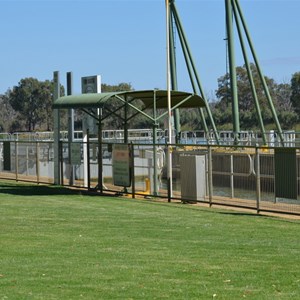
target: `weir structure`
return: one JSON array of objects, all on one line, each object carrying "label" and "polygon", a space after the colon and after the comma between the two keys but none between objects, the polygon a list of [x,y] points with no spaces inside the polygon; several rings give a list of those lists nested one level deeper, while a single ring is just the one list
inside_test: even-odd
[{"label": "weir structure", "polygon": [[[270,109],[272,114],[273,120],[281,142],[284,146],[284,140],[281,127],[277,115],[266,81],[259,63],[249,31],[240,5],[239,0],[225,0],[225,15],[227,36],[226,37],[229,68],[231,101],[232,105],[232,121],[233,119],[232,129],[234,134],[237,138],[236,142],[238,143],[238,138],[240,131],[238,90],[236,72],[235,55],[235,47],[234,24],[236,27],[239,41],[244,60],[245,65],[247,72],[258,121],[264,143],[267,144],[266,132],[262,116],[260,104],[257,93],[257,88],[254,83],[253,76],[250,66],[250,59],[247,50],[249,48],[258,73],[261,84]],[[170,36],[170,48],[171,67],[172,89],[176,91],[177,87],[176,54],[175,51],[175,40],[174,33],[177,32],[184,56],[186,66],[194,93],[199,94],[205,102],[205,108],[200,108],[200,113],[201,123],[205,132],[208,133],[209,129],[205,121],[204,110],[205,109],[217,142],[219,141],[219,135],[205,95],[192,55],[182,23],[174,0],[169,0],[170,12],[169,32]],[[180,133],[180,121],[178,111],[175,114],[175,130]],[[246,40],[242,37],[246,36]]]},{"label": "weir structure", "polygon": [[[72,88],[67,86],[68,96],[60,97],[60,93],[59,72],[54,72],[55,90],[54,94],[55,122],[54,126],[55,142],[54,148],[55,174],[55,183],[59,184],[61,175],[59,168],[59,115],[58,110],[62,108],[69,109],[79,108],[98,121],[98,189],[102,192],[102,123],[107,116],[113,115],[123,120],[125,136],[124,144],[128,144],[127,133],[129,122],[136,115],[140,114],[152,121],[153,131],[153,159],[155,164],[156,143],[155,139],[158,122],[162,117],[168,117],[170,126],[171,112],[175,119],[175,131],[177,135],[176,144],[180,133],[180,121],[178,109],[182,107],[191,107],[199,109],[202,126],[206,134],[213,132],[217,144],[219,144],[219,135],[194,62],[177,8],[174,0],[165,0],[167,13],[167,48],[168,72],[167,90],[128,91],[117,93],[82,94],[77,96],[70,95]],[[235,144],[239,146],[239,136],[241,132],[239,122],[239,109],[235,59],[233,25],[236,25],[251,88],[264,144],[266,144],[266,136],[259,103],[251,71],[250,64],[243,35],[243,29],[257,68],[259,76],[267,98],[282,145],[284,145],[284,141],[281,128],[278,119],[266,82],[261,70],[238,0],[225,0],[226,23],[229,66],[233,125],[233,131],[235,138]],[[178,34],[193,91],[193,93],[182,92],[177,90],[177,77],[175,43],[175,31]],[[168,174],[168,198],[172,198],[172,146],[170,140],[172,129],[169,125],[168,132],[169,136],[168,149],[168,161],[167,165],[170,170]],[[113,109],[109,106],[111,98],[116,100],[120,103],[117,109]],[[169,109],[161,114],[157,113],[159,108]],[[210,130],[206,122],[205,111],[210,124]],[[106,115],[101,114],[106,110]],[[150,115],[147,111],[151,111]]]}]

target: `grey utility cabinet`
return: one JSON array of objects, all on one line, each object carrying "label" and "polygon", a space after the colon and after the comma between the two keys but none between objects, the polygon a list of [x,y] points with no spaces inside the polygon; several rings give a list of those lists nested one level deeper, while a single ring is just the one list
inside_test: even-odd
[{"label": "grey utility cabinet", "polygon": [[197,200],[204,200],[206,192],[206,159],[205,155],[180,155],[180,161],[181,193],[181,197],[183,201],[187,200],[187,202],[193,202]]}]

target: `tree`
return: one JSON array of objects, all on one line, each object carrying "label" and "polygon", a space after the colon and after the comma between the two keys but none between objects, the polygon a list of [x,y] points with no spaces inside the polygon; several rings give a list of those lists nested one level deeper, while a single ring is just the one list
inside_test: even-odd
[{"label": "tree", "polygon": [[14,86],[12,91],[8,94],[10,104],[15,111],[18,112],[20,119],[24,120],[28,131],[34,130],[37,123],[43,120],[44,116],[42,112],[42,103],[40,95],[40,85],[38,80],[34,78],[25,78],[20,81],[18,86]]},{"label": "tree", "polygon": [[[244,67],[236,67],[239,108],[241,128],[245,130],[254,129],[258,129],[258,117],[254,100],[246,68]],[[272,98],[275,109],[278,113],[284,110],[285,114],[281,113],[281,120],[287,121],[286,116],[287,112],[291,120],[294,120],[293,113],[293,109],[290,102],[290,92],[289,85],[285,84],[277,84],[272,78],[265,77],[265,80]],[[216,119],[217,126],[229,127],[226,124],[232,120],[232,114],[229,119],[228,113],[230,113],[231,105],[231,98],[229,82],[229,75],[227,74],[218,79],[218,90],[215,92],[219,100],[214,109],[217,116]],[[262,117],[265,125],[274,123],[273,117],[262,85],[255,64],[250,65],[257,96]],[[284,122],[286,125],[292,122]]]},{"label": "tree", "polygon": [[[8,102],[17,114],[17,118],[12,126],[12,130],[17,129],[14,127],[22,127],[23,122],[25,123],[23,130],[33,131],[37,129],[37,127],[44,130],[51,130],[53,125],[53,119],[52,108],[54,84],[53,81],[45,80],[47,81],[39,81],[34,78],[25,78],[20,80],[18,86],[14,86],[12,90],[9,90],[7,94]],[[64,88],[61,86],[61,95],[64,95]]]},{"label": "tree", "polygon": [[294,109],[298,116],[298,120],[299,119],[300,109],[300,72],[297,72],[292,75],[291,84],[291,102]]},{"label": "tree", "polygon": [[7,132],[11,131],[11,127],[13,124],[17,114],[16,113],[9,103],[7,94],[3,95],[0,95],[0,104],[1,108],[0,113],[0,131],[3,132]]},{"label": "tree", "polygon": [[[38,96],[42,106],[41,108],[41,112],[40,112],[43,116],[43,126],[47,131],[51,131],[53,128],[53,116],[52,109],[53,99],[54,83],[53,81],[45,80],[47,81],[40,82],[39,94]],[[60,94],[64,96],[64,89],[62,85],[61,88]],[[62,114],[65,115],[65,112]]]},{"label": "tree", "polygon": [[101,84],[101,92],[105,93],[106,92],[117,92],[126,91],[130,91],[134,90],[131,84],[129,83],[120,83],[117,85],[115,85]]},{"label": "tree", "polygon": [[282,84],[277,84],[274,88],[273,92],[274,94],[273,98],[278,112],[278,118],[281,124],[283,130],[284,129],[291,129],[296,123],[298,118],[294,108],[291,101],[292,89],[290,84],[286,83],[280,83]]}]

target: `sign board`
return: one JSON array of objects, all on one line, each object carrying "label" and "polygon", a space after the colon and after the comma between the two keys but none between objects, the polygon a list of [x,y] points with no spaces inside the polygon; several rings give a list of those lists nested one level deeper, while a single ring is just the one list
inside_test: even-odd
[{"label": "sign board", "polygon": [[[101,79],[100,75],[95,75],[93,76],[81,77],[81,82],[82,94],[93,93],[101,93]],[[89,129],[90,133],[95,134],[97,134],[98,130],[97,120],[85,113],[82,122],[83,120],[83,128],[88,129]]]},{"label": "sign board", "polygon": [[83,94],[88,93],[101,93],[101,79],[100,75],[97,75],[93,76],[81,77],[82,92]]},{"label": "sign board", "polygon": [[125,187],[129,187],[131,184],[130,160],[130,153],[129,146],[126,144],[114,144],[113,147],[112,155],[113,177],[114,185],[119,186]]},{"label": "sign board", "polygon": [[71,164],[74,165],[80,165],[81,163],[81,147],[80,143],[71,143]]}]

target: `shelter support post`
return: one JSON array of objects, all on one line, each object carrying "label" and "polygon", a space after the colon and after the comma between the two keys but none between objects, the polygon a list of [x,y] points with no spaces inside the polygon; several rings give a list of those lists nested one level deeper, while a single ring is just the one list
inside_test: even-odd
[{"label": "shelter support post", "polygon": [[[58,185],[61,183],[60,172],[60,147],[59,143],[60,139],[60,110],[58,109],[54,109],[54,184]],[[54,87],[54,91],[53,98],[54,101],[60,97],[60,84],[59,71],[55,71],[53,74]]]},{"label": "shelter support post", "polygon": [[130,168],[131,176],[132,192],[132,198],[135,198],[135,173],[134,164],[135,166],[134,157],[134,146],[132,142],[131,141],[130,148]]},{"label": "shelter support post", "polygon": [[[73,141],[74,133],[74,109],[70,108],[72,109],[68,109],[68,149],[69,157],[68,155],[69,173],[69,184],[71,187],[74,183],[74,176],[75,172],[74,168],[72,164],[72,159],[71,155],[72,153],[71,149]],[[72,72],[67,72],[66,78],[67,80],[67,95],[72,95],[73,93],[73,79]]]},{"label": "shelter support post", "polygon": [[157,116],[156,109],[156,101],[157,101],[156,97],[156,93],[154,90],[153,101],[153,117],[155,121],[154,120],[153,129],[153,178],[153,192],[154,196],[157,196],[158,194],[158,177],[157,166],[158,168],[157,159],[157,145],[156,147],[157,141],[157,129],[158,125],[156,121]]},{"label": "shelter support post", "polygon": [[98,188],[101,194],[102,192],[103,194],[103,157],[102,152],[103,154],[102,135],[102,108],[99,108],[98,113]]}]

